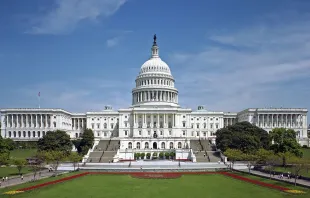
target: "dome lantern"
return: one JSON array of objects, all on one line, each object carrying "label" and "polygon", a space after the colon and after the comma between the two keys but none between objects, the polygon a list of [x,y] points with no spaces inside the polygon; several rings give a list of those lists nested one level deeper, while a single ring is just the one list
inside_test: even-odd
[{"label": "dome lantern", "polygon": [[152,49],[151,48],[152,52],[152,58],[156,58],[159,57],[159,49],[157,45],[156,40],[157,39],[156,34],[155,34],[153,38],[154,39]]}]

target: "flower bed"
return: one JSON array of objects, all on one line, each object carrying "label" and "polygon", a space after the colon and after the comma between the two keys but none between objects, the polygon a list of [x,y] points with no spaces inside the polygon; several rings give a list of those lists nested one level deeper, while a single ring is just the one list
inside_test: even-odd
[{"label": "flower bed", "polygon": [[182,173],[171,173],[173,172],[167,173],[145,173],[142,172],[138,173],[134,173],[130,174],[131,176],[135,178],[152,179],[171,179],[180,178],[182,175]]},{"label": "flower bed", "polygon": [[285,190],[285,192],[295,194],[303,194],[306,192],[299,190]]},{"label": "flower bed", "polygon": [[282,191],[286,191],[291,189],[288,189],[288,188],[276,185],[267,183],[252,179],[248,178],[235,174],[227,172],[222,172],[221,174],[231,177],[235,179],[241,180],[247,182],[258,185],[271,188],[274,189],[275,189]]}]

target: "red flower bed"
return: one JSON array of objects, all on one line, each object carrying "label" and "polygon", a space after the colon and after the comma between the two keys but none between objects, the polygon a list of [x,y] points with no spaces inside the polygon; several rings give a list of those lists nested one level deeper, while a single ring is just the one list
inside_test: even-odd
[{"label": "red flower bed", "polygon": [[33,186],[20,189],[17,191],[27,191],[39,188],[50,185],[62,182],[73,179],[84,176],[90,173],[86,172],[84,173],[83,173],[67,177],[57,180],[44,183],[36,185]]},{"label": "red flower bed", "polygon": [[244,177],[242,177],[242,176],[227,172],[222,172],[221,174],[234,178],[240,180],[248,182],[254,184],[275,189],[282,191],[285,191],[290,189],[284,187],[272,184],[267,183],[252,179]]},{"label": "red flower bed", "polygon": [[166,173],[145,173],[141,172],[139,173],[132,173],[131,176],[135,178],[153,179],[173,179],[178,178],[182,176],[182,173],[172,173],[174,172]]}]

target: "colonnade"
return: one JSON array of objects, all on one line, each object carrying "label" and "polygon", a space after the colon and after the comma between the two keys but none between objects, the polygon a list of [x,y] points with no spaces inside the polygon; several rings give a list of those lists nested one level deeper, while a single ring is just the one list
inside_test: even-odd
[{"label": "colonnade", "polygon": [[150,101],[170,102],[178,103],[178,97],[177,93],[168,91],[162,91],[158,90],[160,91],[142,91],[134,93],[133,94],[133,103],[136,103]]},{"label": "colonnade", "polygon": [[258,114],[257,117],[257,122],[259,127],[286,127],[290,128],[303,127],[303,123],[302,116],[301,114]]},{"label": "colonnade", "polygon": [[140,86],[153,85],[159,85],[166,86],[164,85],[174,87],[174,83],[173,80],[163,79],[155,78],[151,78],[149,79],[137,80],[136,83],[136,87]]},{"label": "colonnade", "polygon": [[50,128],[51,126],[51,115],[47,114],[8,114],[6,120],[6,125],[11,128]]},{"label": "colonnade", "polygon": [[224,118],[226,117],[223,118],[224,122],[224,127],[229,126],[235,124],[237,119],[235,118]]},{"label": "colonnade", "polygon": [[[145,114],[135,113],[134,116],[134,127],[141,128],[172,128],[176,126],[176,114],[172,113],[173,114],[160,114],[162,113],[154,114]],[[150,116],[149,120],[148,117],[148,116]],[[156,125],[153,124],[156,122]]]},{"label": "colonnade", "polygon": [[72,118],[72,127],[73,131],[74,129],[76,130],[85,129],[86,127],[86,119],[84,118]]}]

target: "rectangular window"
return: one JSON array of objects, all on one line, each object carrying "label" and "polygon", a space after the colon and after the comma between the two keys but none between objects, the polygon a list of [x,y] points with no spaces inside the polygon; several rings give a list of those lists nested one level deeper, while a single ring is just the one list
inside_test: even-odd
[{"label": "rectangular window", "polygon": [[163,128],[163,122],[160,122],[160,128]]},{"label": "rectangular window", "polygon": [[91,127],[92,125],[92,129],[94,129],[94,124],[92,122]]},{"label": "rectangular window", "polygon": [[157,123],[155,121],[153,127],[156,128],[157,126],[156,125]]},{"label": "rectangular window", "polygon": [[139,135],[141,136],[141,131],[139,131]]},{"label": "rectangular window", "polygon": [[186,132],[184,130],[183,132],[183,136],[185,136]]},{"label": "rectangular window", "polygon": [[115,128],[114,127],[113,122],[111,125],[111,129]]},{"label": "rectangular window", "polygon": [[191,128],[194,128],[194,124],[191,124]]},{"label": "rectangular window", "polygon": [[147,122],[147,128],[150,128],[150,122]]},{"label": "rectangular window", "polygon": [[196,124],[197,128],[199,128],[199,124]]},{"label": "rectangular window", "polygon": [[150,131],[148,131],[148,135],[150,135]]},{"label": "rectangular window", "polygon": [[169,136],[171,136],[171,131],[169,131]]},{"label": "rectangular window", "polygon": [[170,121],[168,124],[168,128],[172,128],[172,125]]},{"label": "rectangular window", "polygon": [[125,127],[127,127],[127,122],[125,122]]},{"label": "rectangular window", "polygon": [[128,134],[127,130],[126,132],[125,130],[125,136],[129,135]]},{"label": "rectangular window", "polygon": [[216,124],[216,129],[218,129],[218,124]]},{"label": "rectangular window", "polygon": [[163,131],[160,131],[160,135],[163,135]]},{"label": "rectangular window", "polygon": [[100,127],[100,124],[97,124],[97,129],[101,128]]},{"label": "rectangular window", "polygon": [[185,121],[184,123],[183,121],[183,127],[187,126],[186,125]]},{"label": "rectangular window", "polygon": [[213,128],[213,124],[210,124],[210,128],[212,129]]}]

